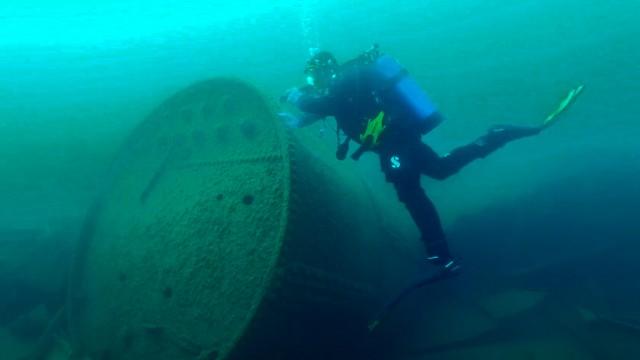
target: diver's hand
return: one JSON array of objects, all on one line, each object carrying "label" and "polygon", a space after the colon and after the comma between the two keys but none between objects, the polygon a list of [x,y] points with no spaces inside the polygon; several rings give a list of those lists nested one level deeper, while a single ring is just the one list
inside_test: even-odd
[{"label": "diver's hand", "polygon": [[302,97],[303,93],[298,87],[294,87],[289,89],[280,97],[280,101],[284,103],[288,103],[294,105],[296,105],[300,99]]},{"label": "diver's hand", "polygon": [[297,128],[301,127],[302,123],[302,119],[299,117],[292,114],[288,112],[279,112],[277,115],[284,124],[288,127],[293,128]]}]

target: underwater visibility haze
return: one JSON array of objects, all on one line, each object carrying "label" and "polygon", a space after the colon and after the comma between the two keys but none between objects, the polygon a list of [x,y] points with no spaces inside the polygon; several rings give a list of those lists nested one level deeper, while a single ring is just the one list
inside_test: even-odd
[{"label": "underwater visibility haze", "polygon": [[[361,1],[350,0],[126,1],[33,0],[0,3],[0,233],[0,359],[31,359],[632,359],[640,357],[640,224],[637,219],[640,199],[640,3],[636,1],[559,0]],[[397,121],[411,118],[429,122],[407,130]],[[361,122],[356,130],[348,124],[357,117]]]}]

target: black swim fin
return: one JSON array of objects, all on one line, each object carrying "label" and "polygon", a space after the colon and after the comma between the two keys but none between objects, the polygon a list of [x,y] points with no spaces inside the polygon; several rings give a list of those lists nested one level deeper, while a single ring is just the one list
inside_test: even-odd
[{"label": "black swim fin", "polygon": [[459,275],[460,271],[452,271],[448,269],[442,269],[436,273],[418,281],[415,283],[407,287],[382,308],[381,312],[368,324],[369,332],[374,331],[380,323],[400,302],[417,290],[422,288]]}]

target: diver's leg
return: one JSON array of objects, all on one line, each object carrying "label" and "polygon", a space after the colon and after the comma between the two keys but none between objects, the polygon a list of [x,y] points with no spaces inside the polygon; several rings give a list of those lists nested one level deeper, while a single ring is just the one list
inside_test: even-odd
[{"label": "diver's leg", "polygon": [[452,270],[458,266],[453,263],[447,243],[446,238],[437,210],[420,185],[420,172],[411,156],[405,156],[404,152],[394,152],[380,155],[382,169],[388,181],[394,185],[398,198],[405,206],[419,230],[421,235],[421,239],[425,246],[430,260],[435,264]]},{"label": "diver's leg", "polygon": [[394,184],[399,199],[405,206],[419,230],[421,235],[421,240],[424,244],[428,255],[431,258],[438,257],[443,262],[447,262],[451,257],[446,238],[438,213],[434,205],[418,182],[416,183],[409,183],[395,182]]},{"label": "diver's leg", "polygon": [[443,156],[439,156],[430,148],[426,145],[417,147],[420,165],[422,173],[436,179],[444,179],[455,174],[468,164],[473,161],[487,156],[511,141],[522,138],[536,135],[543,129],[539,127],[517,126],[505,125],[491,127],[487,133],[471,143],[457,148]]}]

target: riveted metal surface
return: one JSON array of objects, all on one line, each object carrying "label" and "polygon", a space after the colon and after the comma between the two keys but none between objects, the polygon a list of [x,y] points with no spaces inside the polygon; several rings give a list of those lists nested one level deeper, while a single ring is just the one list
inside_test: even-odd
[{"label": "riveted metal surface", "polygon": [[[155,359],[208,352],[225,355],[242,332],[260,300],[278,252],[285,220],[288,189],[286,154],[281,133],[267,104],[251,87],[234,80],[218,79],[196,85],[179,93],[160,106],[133,134],[118,157],[111,186],[104,195],[93,229],[88,235],[74,294],[82,301],[73,314],[75,328],[81,331],[82,344],[90,353],[117,352],[122,358],[139,358],[153,353]],[[167,352],[166,343],[173,343],[177,348]]]},{"label": "riveted metal surface", "polygon": [[238,80],[215,79],[188,88],[163,103],[134,131],[116,159],[110,182],[87,218],[73,269],[69,295],[69,310],[74,346],[78,354],[99,358],[134,359],[336,359],[352,357],[356,342],[380,299],[375,297],[382,284],[390,281],[389,268],[398,271],[399,261],[387,255],[388,237],[376,208],[375,197],[348,165],[318,156],[285,131],[267,102],[254,88]]}]

